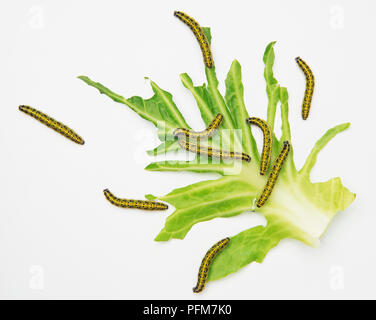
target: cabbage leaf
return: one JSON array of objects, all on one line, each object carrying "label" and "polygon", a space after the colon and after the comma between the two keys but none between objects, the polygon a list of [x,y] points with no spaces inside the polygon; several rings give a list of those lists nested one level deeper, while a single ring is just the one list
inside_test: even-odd
[{"label": "cabbage leaf", "polygon": [[[245,152],[252,157],[252,161],[248,163],[225,161],[199,156],[189,161],[162,161],[150,163],[145,169],[151,171],[189,171],[199,173],[213,172],[219,175],[217,179],[203,181],[174,190],[163,196],[146,195],[150,199],[159,199],[173,205],[176,210],[166,219],[164,227],[155,238],[156,241],[167,241],[171,239],[183,239],[195,224],[217,218],[229,218],[247,211],[258,212],[264,215],[267,221],[267,226],[256,226],[231,237],[230,244],[214,261],[209,273],[209,280],[217,280],[255,261],[261,263],[269,250],[277,245],[281,239],[290,238],[298,240],[310,246],[318,246],[320,238],[327,228],[336,213],[345,209],[354,201],[356,195],[348,190],[337,176],[325,182],[314,183],[310,182],[310,173],[322,148],[335,136],[349,127],[349,123],[340,124],[330,129],[317,141],[302,168],[297,170],[294,163],[292,147],[279,176],[277,183],[269,199],[262,208],[254,208],[254,202],[262,191],[267,178],[259,174],[260,157],[251,128],[245,121],[249,116],[244,100],[244,90],[241,78],[241,67],[238,61],[234,59],[225,81],[226,89],[225,96],[219,92],[215,68],[205,68],[207,83],[195,85],[187,72],[180,75],[181,82],[192,94],[200,111],[203,122],[208,125],[218,112],[225,117],[217,135],[208,141],[209,145]],[[190,128],[173,100],[172,95],[149,80],[154,94],[149,100],[136,96],[127,99],[85,76],[79,76],[81,80],[117,102],[125,105],[156,126],[161,144],[154,149],[147,152],[151,155],[167,154],[180,148],[171,132],[178,127]],[[280,86],[273,73],[273,66],[275,58],[274,48],[275,42],[271,42],[266,48],[263,59],[265,65],[264,74],[268,101],[267,110],[267,121],[273,130],[277,107],[281,107],[282,134],[279,140],[273,134],[273,147],[272,162],[277,155],[285,140],[292,141],[288,116],[288,93],[287,88]],[[211,39],[210,28],[203,28],[208,38]]]}]

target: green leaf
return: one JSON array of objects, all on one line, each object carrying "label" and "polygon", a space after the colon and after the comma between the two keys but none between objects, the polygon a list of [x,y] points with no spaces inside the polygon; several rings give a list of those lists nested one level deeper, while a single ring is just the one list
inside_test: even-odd
[{"label": "green leaf", "polygon": [[98,89],[100,93],[106,95],[116,102],[124,104],[129,107],[143,118],[153,123],[158,129],[158,136],[163,142],[166,138],[166,134],[171,136],[171,132],[178,127],[182,127],[189,128],[179,110],[173,101],[171,94],[161,89],[152,80],[150,82],[154,95],[148,99],[144,99],[138,96],[134,96],[128,99],[125,98],[113,92],[98,82],[95,82],[85,76],[79,76],[78,78],[82,80],[89,85]]},{"label": "green leaf", "polygon": [[325,182],[315,183],[310,183],[305,180],[302,181],[301,190],[304,192],[305,196],[310,198],[310,199],[320,211],[327,216],[327,218],[331,220],[338,211],[343,211],[355,200],[356,196],[355,194],[351,192],[345,187],[343,185],[340,178],[336,177],[329,180]]},{"label": "green leaf", "polygon": [[313,167],[317,160],[317,157],[319,153],[331,139],[332,139],[339,133],[349,128],[350,124],[351,123],[345,123],[340,125],[339,125],[328,130],[316,143],[306,161],[303,167],[300,172],[301,175],[306,176],[309,180],[309,175]]},{"label": "green leaf", "polygon": [[221,111],[213,105],[211,100],[209,96],[209,93],[206,87],[206,83],[201,86],[194,86],[193,82],[187,73],[182,73],[180,77],[183,84],[192,94],[196,101],[197,105],[200,110],[202,118],[206,126],[211,122],[218,113]]},{"label": "green leaf", "polygon": [[233,119],[223,97],[218,89],[218,82],[215,71],[215,67],[210,68],[205,69],[207,81],[208,81],[207,89],[209,93],[209,99],[211,100],[211,104],[217,106],[218,110],[223,116],[223,122],[221,127],[227,129],[233,129],[235,128]]},{"label": "green leaf", "polygon": [[274,128],[274,123],[276,111],[277,104],[279,100],[279,85],[273,74],[273,68],[275,57],[274,50],[274,46],[276,42],[271,42],[267,47],[264,54],[263,60],[265,65],[264,76],[266,83],[266,88],[268,99],[267,117],[267,121],[273,131]]},{"label": "green leaf", "polygon": [[[288,104],[288,92],[286,87],[280,87],[279,94],[281,110],[282,129],[282,133],[279,145],[279,147],[274,149],[278,151],[281,147],[284,141],[288,141],[292,144],[291,137],[291,133],[290,126],[288,118],[289,105]],[[289,169],[287,170],[290,180],[293,180],[297,173],[294,162],[293,157],[293,147],[291,144],[289,155],[284,165]]]},{"label": "green leaf", "polygon": [[211,35],[211,31],[209,27],[202,27],[202,29],[205,35],[208,40],[209,44],[211,44],[212,37]]},{"label": "green leaf", "polygon": [[209,271],[208,280],[210,281],[217,280],[226,276],[253,262],[261,263],[268,252],[279,243],[279,241],[290,236],[296,230],[290,230],[286,228],[287,224],[273,221],[268,223],[266,226],[258,226],[244,231],[235,236],[231,237],[229,245],[222,251],[214,261]]},{"label": "green leaf", "polygon": [[230,70],[228,74],[225,82],[226,86],[226,92],[225,97],[226,103],[231,113],[234,120],[235,128],[240,129],[241,135],[241,139],[244,152],[251,155],[255,160],[255,161],[259,162],[259,156],[255,140],[253,136],[251,131],[251,127],[247,124],[245,120],[249,117],[244,101],[244,89],[243,85],[241,81],[241,67],[238,61],[234,60],[231,66]]},{"label": "green leaf", "polygon": [[177,141],[175,140],[171,141],[165,141],[155,148],[147,151],[147,154],[151,156],[155,156],[168,153],[169,152],[180,150],[180,147]]},{"label": "green leaf", "polygon": [[171,238],[183,239],[194,224],[220,217],[230,217],[252,209],[252,204],[258,190],[247,181],[239,176],[226,176],[216,180],[210,180],[201,182],[182,188],[176,189],[160,199],[173,205],[177,210],[167,218],[164,228],[156,238],[157,241],[165,241]]},{"label": "green leaf", "polygon": [[207,173],[214,172],[223,175],[230,175],[233,171],[236,175],[236,168],[231,164],[226,164],[220,163],[216,164],[210,163],[200,163],[197,159],[193,161],[170,161],[172,160],[167,161],[153,162],[148,165],[145,169],[149,171],[186,171],[202,173],[206,172]]},{"label": "green leaf", "polygon": [[[231,237],[230,244],[214,261],[209,273],[209,280],[216,280],[236,271],[253,262],[261,263],[268,252],[284,238],[293,238],[311,246],[318,246],[321,237],[338,211],[344,210],[355,200],[355,195],[344,186],[339,178],[333,178],[325,182],[313,183],[309,180],[310,172],[320,151],[332,138],[349,127],[348,123],[330,129],[315,145],[301,170],[297,172],[293,158],[293,146],[287,157],[271,194],[264,206],[257,208],[254,204],[262,192],[268,177],[259,175],[259,157],[255,141],[250,128],[245,123],[248,113],[244,100],[244,89],[241,80],[241,66],[235,59],[226,78],[226,93],[224,97],[218,89],[218,80],[214,68],[205,68],[207,82],[199,86],[195,86],[191,78],[185,73],[180,76],[182,83],[193,95],[206,127],[219,112],[225,117],[223,123],[215,136],[206,143],[214,147],[233,148],[250,154],[253,158],[251,163],[213,159],[209,161],[203,156],[198,156],[192,161],[175,161],[169,160],[151,163],[145,169],[151,171],[189,171],[197,173],[213,173],[221,175],[218,179],[203,181],[174,190],[164,196],[145,195],[147,199],[159,199],[172,205],[176,209],[166,220],[163,228],[154,240],[159,241],[166,241],[170,239],[183,239],[195,224],[218,218],[229,218],[247,211],[253,211],[263,214],[267,221],[267,225],[249,229]],[[135,97],[127,99],[82,75],[81,79],[115,101],[127,105],[142,117],[156,125],[162,144],[147,153],[157,155],[178,150],[179,146],[171,136],[171,131],[178,127],[189,128],[172,98],[171,94],[158,87],[154,82],[150,82],[154,93],[153,97],[146,99]],[[263,59],[265,65],[264,74],[268,101],[267,112],[267,120],[273,131],[277,105],[281,106],[282,134],[279,142],[273,132],[272,162],[278,154],[285,139],[293,143],[288,116],[289,109],[287,88],[280,86],[273,73],[273,67],[275,59],[274,48],[275,42],[271,42],[266,48]],[[202,28],[208,39],[211,42],[210,28]],[[234,134],[234,129],[242,129],[242,136]]]},{"label": "green leaf", "polygon": [[[204,84],[201,86],[194,86],[191,78],[186,73],[182,73],[180,77],[183,84],[192,94],[196,101],[197,105],[200,110],[202,119],[207,127],[213,120],[218,113],[223,115],[223,111],[215,101],[212,95],[217,95],[218,90],[214,90],[214,93],[208,91],[206,84]],[[242,148],[236,136],[236,140],[231,137],[233,133],[234,127],[227,127],[222,123],[218,130],[218,134],[222,141],[216,141],[214,137],[212,142],[214,147],[220,148],[222,142],[222,149],[232,149],[237,148],[237,151],[241,152]],[[223,100],[223,107],[228,111],[228,109]]]}]

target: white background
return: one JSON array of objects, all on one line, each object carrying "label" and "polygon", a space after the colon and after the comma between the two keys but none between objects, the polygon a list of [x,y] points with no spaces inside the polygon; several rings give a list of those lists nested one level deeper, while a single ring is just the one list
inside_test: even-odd
[{"label": "white background", "polygon": [[[0,5],[0,108],[0,298],[17,298],[214,299],[315,298],[376,298],[375,266],[376,262],[375,238],[376,222],[374,185],[375,133],[375,1],[370,1],[126,1],[37,1],[2,1]],[[112,207],[104,198],[102,190],[108,188],[119,196],[142,199],[145,194],[163,195],[175,188],[216,176],[187,173],[161,173],[142,170],[152,160],[143,151],[158,145],[154,127],[125,106],[115,103],[75,77],[86,75],[126,97],[137,95],[150,98],[152,92],[144,76],[148,76],[174,95],[175,101],[193,128],[203,128],[194,100],[180,82],[179,73],[187,72],[198,86],[204,81],[204,69],[199,47],[189,29],[173,16],[173,10],[181,10],[196,18],[201,25],[212,27],[212,46],[220,87],[223,93],[225,76],[233,59],[238,59],[242,65],[246,104],[250,114],[265,117],[267,104],[262,58],[265,47],[271,41],[276,40],[275,76],[290,93],[290,119],[297,168],[301,166],[314,143],[329,127],[350,121],[351,128],[338,136],[323,150],[312,173],[312,181],[323,181],[339,175],[345,186],[357,194],[356,201],[344,212],[339,212],[323,237],[319,248],[312,248],[294,240],[284,240],[268,254],[262,264],[254,263],[219,281],[209,283],[203,294],[194,295],[192,291],[202,257],[210,246],[221,238],[234,235],[250,227],[264,222],[264,218],[246,213],[229,219],[217,219],[194,226],[185,239],[159,243],[153,241],[173,208],[161,213],[140,212]],[[76,145],[18,111],[20,103],[34,106],[75,129],[87,141],[84,146]],[[315,94],[309,120],[301,121],[300,110],[305,84],[304,77],[293,59],[299,55],[308,62],[316,76]]]}]

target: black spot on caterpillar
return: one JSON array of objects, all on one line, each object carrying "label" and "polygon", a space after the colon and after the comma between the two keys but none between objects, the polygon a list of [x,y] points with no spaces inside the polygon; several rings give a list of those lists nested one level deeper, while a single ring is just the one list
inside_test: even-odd
[{"label": "black spot on caterpillar", "polygon": [[213,136],[216,132],[221,123],[222,123],[223,117],[221,114],[217,114],[217,115],[214,119],[204,131],[198,132],[191,131],[183,128],[179,128],[175,129],[174,133],[174,136],[179,136],[177,137],[184,135],[186,138],[194,140],[208,138]]},{"label": "black spot on caterpillar", "polygon": [[207,252],[201,263],[199,270],[198,277],[197,285],[193,288],[193,292],[196,293],[202,292],[206,284],[209,270],[211,264],[216,256],[229,244],[230,240],[228,237],[222,240],[221,240],[211,247]]},{"label": "black spot on caterpillar", "polygon": [[19,110],[29,115],[57,132],[61,134],[75,143],[83,145],[84,144],[84,140],[76,133],[74,131],[63,124],[59,122],[45,114],[31,107],[23,105],[19,105]]},{"label": "black spot on caterpillar", "polygon": [[302,116],[305,121],[308,117],[311,105],[313,93],[314,91],[314,76],[312,71],[305,61],[303,60],[299,57],[298,56],[295,60],[303,72],[306,78],[306,86],[302,107]]},{"label": "black spot on caterpillar", "polygon": [[248,155],[244,153],[228,151],[218,150],[220,149],[214,149],[210,147],[201,148],[200,145],[192,142],[186,141],[183,139],[178,139],[178,142],[180,146],[188,151],[193,152],[199,154],[203,154],[209,156],[207,157],[211,157],[223,159],[229,159],[242,160],[247,162],[251,162],[251,157]]},{"label": "black spot on caterpillar", "polygon": [[209,42],[202,29],[198,23],[192,18],[186,14],[180,11],[176,11],[175,10],[174,15],[178,18],[184,23],[188,25],[194,34],[199,43],[202,52],[205,65],[209,68],[213,68],[213,60]]},{"label": "black spot on caterpillar", "polygon": [[165,210],[169,207],[165,204],[160,202],[144,200],[137,200],[121,199],[116,197],[107,189],[103,191],[106,198],[110,203],[116,206],[126,208],[134,208],[148,210]]},{"label": "black spot on caterpillar", "polygon": [[284,141],[284,144],[282,149],[275,160],[274,165],[269,175],[267,182],[261,195],[257,202],[257,207],[259,208],[265,204],[271,193],[275,184],[284,161],[288,154],[290,149],[290,145],[288,141]]},{"label": "black spot on caterpillar", "polygon": [[260,118],[252,117],[246,120],[248,124],[253,124],[259,127],[263,132],[263,149],[262,153],[260,170],[260,174],[263,175],[265,174],[268,168],[271,156],[272,144],[272,132],[270,127],[268,123]]}]

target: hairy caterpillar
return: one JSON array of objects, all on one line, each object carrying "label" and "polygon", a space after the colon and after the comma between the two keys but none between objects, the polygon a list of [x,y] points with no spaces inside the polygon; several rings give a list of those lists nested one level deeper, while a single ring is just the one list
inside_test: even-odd
[{"label": "hairy caterpillar", "polygon": [[230,240],[228,237],[222,240],[221,240],[214,245],[208,250],[201,263],[199,270],[197,283],[196,287],[193,288],[193,292],[196,293],[202,292],[206,284],[209,270],[211,264],[216,256],[229,244]]},{"label": "hairy caterpillar", "polygon": [[271,156],[272,144],[272,132],[270,127],[268,123],[260,118],[252,117],[246,120],[248,124],[253,124],[259,127],[263,132],[263,137],[264,139],[262,155],[261,157],[260,174],[263,175],[265,174],[268,168]]},{"label": "hairy caterpillar", "polygon": [[169,207],[165,204],[160,202],[144,200],[135,200],[121,199],[116,197],[107,189],[103,191],[106,198],[109,202],[116,206],[126,208],[135,208],[147,210],[165,210]]},{"label": "hairy caterpillar", "polygon": [[229,159],[242,160],[247,162],[251,162],[251,157],[248,155],[244,153],[228,151],[223,151],[218,149],[214,149],[210,147],[201,148],[199,144],[194,144],[196,143],[186,141],[183,139],[179,139],[178,142],[180,146],[188,151],[193,152],[199,154],[203,154],[209,156],[207,157],[212,157],[224,159]]},{"label": "hairy caterpillar", "polygon": [[174,136],[179,136],[177,137],[184,135],[189,139],[195,140],[208,138],[214,135],[216,132],[221,123],[222,123],[223,117],[221,114],[217,114],[217,115],[214,119],[204,131],[196,132],[192,131],[182,128],[178,128],[173,132]]},{"label": "hairy caterpillar", "polygon": [[67,138],[76,143],[79,144],[83,145],[84,144],[84,140],[77,134],[74,131],[63,124],[59,122],[45,114],[31,107],[23,105],[19,105],[19,110],[29,115],[42,123],[46,125],[55,131],[63,135]]},{"label": "hairy caterpillar", "polygon": [[312,71],[305,61],[303,60],[299,57],[295,59],[297,63],[302,70],[306,78],[306,86],[302,107],[302,116],[304,120],[306,120],[309,114],[310,109],[311,105],[314,88],[314,76]]},{"label": "hairy caterpillar", "polygon": [[271,193],[275,184],[284,161],[288,154],[290,149],[290,145],[288,141],[284,141],[284,144],[282,149],[275,160],[274,165],[269,175],[267,182],[261,195],[257,202],[257,207],[259,208],[265,204]]},{"label": "hairy caterpillar", "polygon": [[202,52],[205,65],[209,68],[213,68],[213,60],[209,42],[207,38],[201,28],[199,24],[192,18],[186,14],[180,11],[176,11],[175,10],[174,15],[178,18],[184,23],[188,25],[194,34],[199,43]]}]

